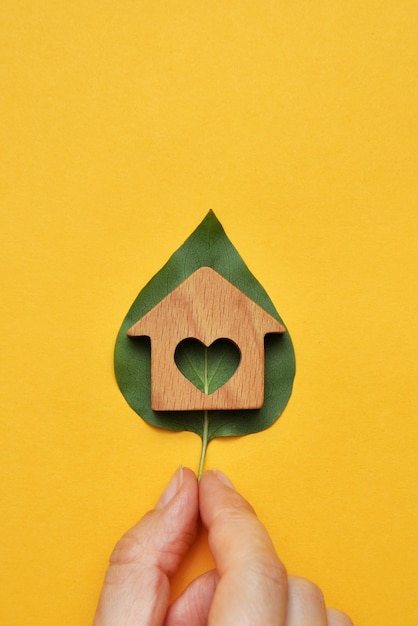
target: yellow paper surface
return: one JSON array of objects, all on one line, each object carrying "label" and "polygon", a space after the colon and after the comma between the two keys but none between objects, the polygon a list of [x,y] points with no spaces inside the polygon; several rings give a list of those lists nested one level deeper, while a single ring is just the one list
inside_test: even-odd
[{"label": "yellow paper surface", "polygon": [[[282,418],[268,431],[241,439],[213,441],[208,450],[208,465],[223,469],[258,511],[290,573],[309,577],[322,587],[328,603],[350,612],[357,626],[415,626],[418,622],[416,320],[417,83],[416,78],[417,5],[411,0],[243,2],[45,1],[7,0],[1,3],[1,267],[2,391],[0,432],[1,502],[0,620],[5,624],[60,626],[91,623],[107,560],[116,539],[152,505],[179,463],[196,468],[201,445],[196,435],[158,431],[145,424],[127,405],[114,382],[112,357],[116,333],[134,297],[212,208],[248,265],[266,289],[287,324],[296,347],[297,373],[293,396]],[[175,594],[193,576],[212,566],[203,535],[175,582]]]}]

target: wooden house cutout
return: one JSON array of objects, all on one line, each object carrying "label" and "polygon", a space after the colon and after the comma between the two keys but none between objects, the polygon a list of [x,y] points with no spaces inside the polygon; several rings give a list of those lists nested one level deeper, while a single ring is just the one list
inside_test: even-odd
[{"label": "wooden house cutout", "polygon": [[[264,336],[269,333],[285,333],[285,327],[251,299],[210,267],[202,267],[192,274],[130,328],[127,334],[132,337],[147,336],[151,338],[151,408],[157,411],[253,409],[262,407],[264,400]],[[174,359],[175,348],[185,338],[196,338],[208,347],[217,339],[224,338],[233,341],[242,353],[240,363],[235,373],[224,385],[209,395],[202,392],[189,381],[178,369]]]}]

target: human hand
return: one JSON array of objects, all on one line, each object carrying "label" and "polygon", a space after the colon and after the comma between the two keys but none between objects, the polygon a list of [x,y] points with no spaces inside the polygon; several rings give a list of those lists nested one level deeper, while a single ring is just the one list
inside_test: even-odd
[{"label": "human hand", "polygon": [[[192,470],[180,468],[174,475],[154,510],[145,515],[139,523],[124,535],[113,551],[93,626],[237,626],[352,626],[352,621],[341,612],[326,608],[322,593],[317,586],[304,579],[288,576],[265,529],[248,503],[238,494],[224,475],[216,471],[205,472],[199,485]],[[195,537],[199,514],[208,531],[209,545],[217,568],[194,580],[169,608],[170,578],[176,571]]]}]

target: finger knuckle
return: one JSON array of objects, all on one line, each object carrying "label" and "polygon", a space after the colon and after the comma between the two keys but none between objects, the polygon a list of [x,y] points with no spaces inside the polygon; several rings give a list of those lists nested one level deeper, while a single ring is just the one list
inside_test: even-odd
[{"label": "finger knuckle", "polygon": [[299,596],[304,598],[307,602],[325,605],[324,596],[322,591],[319,586],[311,581],[304,578],[295,577],[291,577],[289,581],[289,586],[292,593]]},{"label": "finger knuckle", "polygon": [[329,625],[332,626],[354,626],[354,623],[348,615],[341,611],[336,609],[331,608],[327,610],[328,615]]},{"label": "finger knuckle", "polygon": [[118,541],[113,550],[110,557],[110,564],[126,564],[133,563],[138,560],[143,551],[143,547],[132,534],[127,533]]},{"label": "finger knuckle", "polygon": [[275,555],[268,554],[258,558],[257,562],[254,560],[250,566],[250,569],[256,577],[271,584],[276,587],[281,587],[287,585],[287,572],[284,566]]}]

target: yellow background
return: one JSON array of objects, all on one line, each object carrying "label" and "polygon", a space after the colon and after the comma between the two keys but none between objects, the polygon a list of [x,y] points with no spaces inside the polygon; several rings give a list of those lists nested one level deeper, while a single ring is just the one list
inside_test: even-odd
[{"label": "yellow background", "polygon": [[[209,447],[207,464],[224,470],[255,507],[291,573],[314,579],[323,589],[328,603],[350,612],[357,626],[416,626],[418,621],[417,408],[415,388],[416,288],[414,281],[417,176],[416,75],[417,6],[415,0],[224,1],[114,0],[36,1],[6,0],[1,3],[1,317],[1,501],[0,620],[5,624],[72,626],[91,622],[108,556],[116,539],[152,505],[179,463],[196,468],[201,444],[195,435],[154,430],[137,417],[120,394],[113,376],[113,347],[120,324],[137,293],[212,208],[251,270],[265,287],[291,332],[298,358],[294,394],[282,418],[268,431],[237,440],[215,440]],[[175,582],[176,593],[191,576],[211,565],[203,535]]]}]

